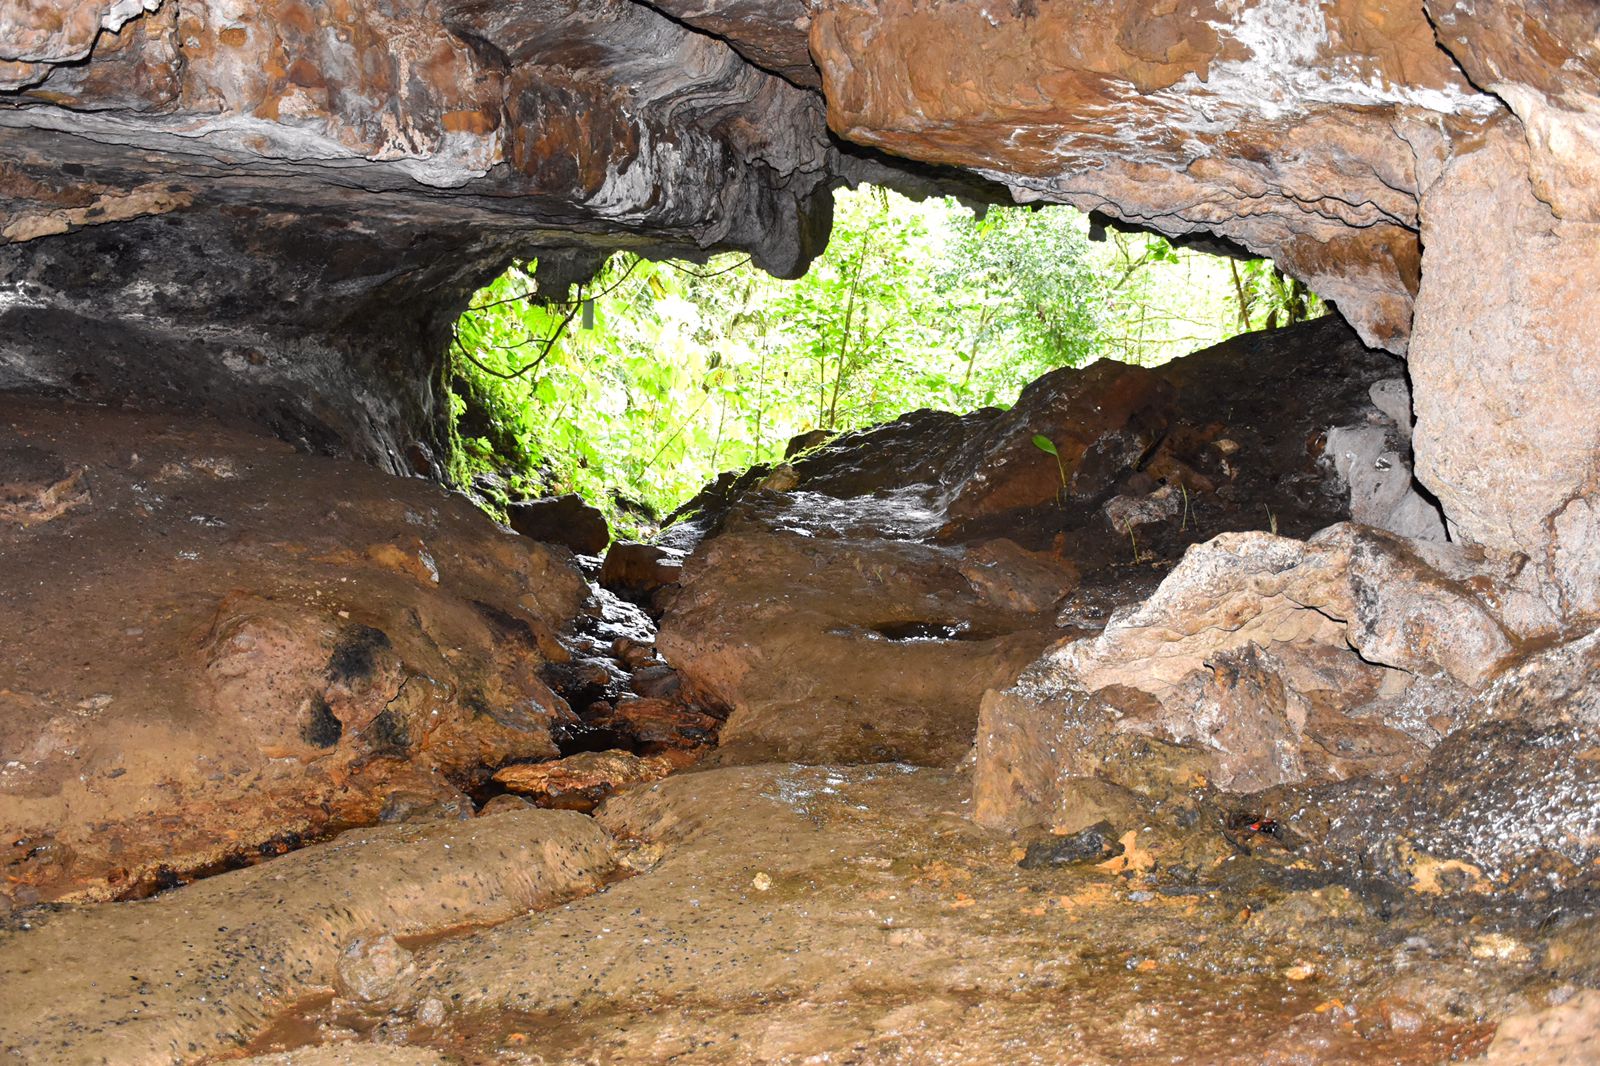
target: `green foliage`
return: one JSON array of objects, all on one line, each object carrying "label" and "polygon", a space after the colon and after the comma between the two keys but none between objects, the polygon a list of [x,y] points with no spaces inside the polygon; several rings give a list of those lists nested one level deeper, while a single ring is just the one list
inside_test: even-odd
[{"label": "green foliage", "polygon": [[1315,298],[1262,263],[1234,264],[1174,248],[1159,237],[1113,233],[1103,244],[1089,241],[1085,217],[1068,209],[991,208],[981,219],[947,199],[915,203],[879,189],[839,193],[832,242],[802,280],[777,282],[736,256],[719,256],[703,267],[615,255],[594,280],[567,293],[538,293],[529,263],[514,267],[476,294],[452,345],[452,412],[456,438],[450,475],[461,484],[486,471],[505,479],[509,496],[576,491],[602,508],[619,532],[642,533],[718,472],[778,460],[791,436],[814,429],[837,431],[880,422],[921,406],[960,410],[1011,402],[1021,387],[1049,369],[1110,357],[1152,365],[1223,339],[1243,327],[1298,320],[1321,310]]},{"label": "green foliage", "polygon": [[1034,446],[1055,459],[1061,481],[1061,491],[1063,495],[1068,485],[1067,479],[1058,448],[1050,438],[1042,434],[1034,434],[1031,439]]}]

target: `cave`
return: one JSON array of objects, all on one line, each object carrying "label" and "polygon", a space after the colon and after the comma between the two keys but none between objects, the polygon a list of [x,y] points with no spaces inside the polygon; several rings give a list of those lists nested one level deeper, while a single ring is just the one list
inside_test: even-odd
[{"label": "cave", "polygon": [[[406,1],[24,0],[0,12],[0,1049],[24,1063],[1439,1063],[1544,1064],[1600,1061],[1600,10],[1589,0],[414,0]],[[775,278],[799,278],[829,245],[836,191],[870,185],[976,205],[1070,205],[1103,227],[1272,262],[1336,313],[1235,338],[1156,368],[1104,361],[1049,371],[1005,407],[917,412],[825,437],[707,483],[657,537],[619,540],[577,499],[488,499],[458,471],[451,354],[472,296],[516,263],[563,299],[621,254],[694,265],[735,252]]]}]

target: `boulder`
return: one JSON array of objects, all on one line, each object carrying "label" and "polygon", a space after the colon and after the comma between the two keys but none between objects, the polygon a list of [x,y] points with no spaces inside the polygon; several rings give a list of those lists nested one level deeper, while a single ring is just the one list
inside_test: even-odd
[{"label": "boulder", "polygon": [[[257,861],[351,825],[462,809],[462,794],[507,762],[556,756],[555,731],[577,719],[541,679],[541,670],[567,655],[554,634],[576,616],[584,585],[563,554],[500,530],[466,500],[419,480],[390,478],[368,467],[296,454],[285,445],[201,422],[12,400],[0,418],[26,432],[51,485],[77,471],[91,497],[45,521],[0,522],[0,625],[16,639],[0,666],[0,729],[4,891],[20,902],[138,896],[201,873]],[[308,517],[308,499],[331,500]]]},{"label": "boulder", "polygon": [[1255,643],[1265,647],[1301,643],[1354,648],[1369,662],[1421,674],[1445,673],[1469,685],[1489,678],[1514,650],[1514,637],[1501,619],[1502,604],[1526,596],[1525,586],[1493,560],[1445,546],[1430,547],[1354,524],[1338,524],[1304,542],[1264,533],[1225,534],[1191,548],[1148,600],[1114,615],[1101,635],[1062,648],[1057,655],[1063,672],[1091,691],[1108,685],[1125,684],[1163,697],[1215,653]]},{"label": "boulder", "polygon": [[667,756],[641,758],[625,751],[583,752],[550,762],[509,766],[496,773],[493,781],[510,791],[530,798],[537,806],[588,812],[608,796],[625,787],[659,779],[680,766],[680,761]]},{"label": "boulder", "polygon": [[605,552],[611,540],[610,529],[602,513],[574,493],[563,496],[518,502],[507,505],[508,524],[517,532],[539,542],[561,545],[580,555],[599,555]]},{"label": "boulder", "polygon": [[[954,762],[970,746],[979,697],[985,688],[1004,683],[1048,642],[1050,618],[1015,610],[1014,582],[987,567],[977,589],[962,573],[966,557],[960,550],[884,539],[824,539],[754,528],[723,533],[707,542],[685,567],[681,590],[663,619],[659,645],[695,698],[730,711],[715,758],[718,762],[801,761],[905,761],[926,764]],[[997,603],[978,590],[999,590]]]},{"label": "boulder", "polygon": [[[1312,441],[1333,421],[1381,417],[1370,390],[1393,373],[1389,357],[1366,350],[1337,322],[1324,321],[1272,334],[1244,337],[1157,370],[1107,364],[1053,371],[1026,388],[1013,408],[957,416],[930,410],[831,440],[794,459],[792,485],[779,492],[764,467],[709,485],[665,536],[688,555],[677,590],[663,600],[661,647],[693,700],[730,711],[718,760],[905,760],[938,764],[958,758],[974,737],[984,689],[1005,687],[1032,657],[1062,635],[1058,623],[1089,631],[1104,625],[1107,611],[1140,598],[1184,550],[1224,529],[1252,529],[1279,512],[1285,529],[1307,533],[1349,514],[1350,489]],[[1179,681],[1218,650],[1310,637],[1343,647],[1344,627],[1326,612],[1357,613],[1351,590],[1318,589],[1320,611],[1280,594],[1277,606],[1239,603],[1264,619],[1229,634],[1169,581],[1152,605],[1168,595],[1175,626],[1192,615],[1197,639],[1169,674],[1145,661],[1180,647],[1166,636],[1148,657],[1122,629],[1154,624],[1118,615],[1106,630],[1105,672],[1125,666],[1123,683],[1140,687]],[[1309,595],[1313,571],[1341,567],[1354,549],[1344,542],[1313,550],[1296,541],[1253,532],[1221,537],[1271,570],[1307,553],[1293,595]],[[1492,623],[1483,632],[1465,627],[1458,660],[1503,653],[1508,638]],[[1208,556],[1195,547],[1173,577],[1183,585]],[[1284,394],[1296,380],[1315,383],[1292,402]],[[1396,585],[1387,570],[1361,587]],[[1034,435],[1050,437],[1056,457],[1035,446]],[[1114,680],[1085,674],[1089,691]],[[1490,645],[1466,647],[1475,634]]]},{"label": "boulder", "polygon": [[[1302,541],[1260,533],[1225,534],[1191,548],[1149,598],[1115,612],[1098,635],[1060,640],[1009,687],[985,693],[980,716],[974,776],[974,815],[983,824],[1015,827],[1074,824],[1075,781],[1093,777],[1161,801],[1206,788],[1239,794],[1325,783],[1428,780],[1434,785],[1362,784],[1329,792],[1384,814],[1345,822],[1371,829],[1378,817],[1399,817],[1396,803],[1371,798],[1392,788],[1421,805],[1414,817],[1461,851],[1460,836],[1485,823],[1519,791],[1547,796],[1554,807],[1570,812],[1574,801],[1535,770],[1530,754],[1545,742],[1555,751],[1579,750],[1570,731],[1589,714],[1583,644],[1521,663],[1523,638],[1548,634],[1551,622],[1517,561],[1458,546],[1408,539],[1345,522]],[[1539,738],[1479,723],[1514,706],[1519,727],[1549,730]],[[1497,754],[1494,773],[1468,765],[1469,736]],[[1448,816],[1428,803],[1451,803],[1452,780],[1475,783],[1462,796],[1467,809]],[[1586,773],[1561,761],[1557,775],[1583,782]]]},{"label": "boulder", "polygon": [[606,588],[631,600],[647,603],[658,590],[677,583],[681,579],[683,553],[661,545],[616,541],[606,551],[599,582]]}]

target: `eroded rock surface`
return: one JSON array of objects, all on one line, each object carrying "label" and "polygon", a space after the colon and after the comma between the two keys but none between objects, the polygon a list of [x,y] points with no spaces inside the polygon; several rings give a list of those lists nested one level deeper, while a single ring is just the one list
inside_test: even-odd
[{"label": "eroded rock surface", "polygon": [[1539,602],[1519,563],[1432,542],[1412,541],[1349,524],[1331,527],[1304,542],[1263,534],[1228,534],[1192,548],[1151,597],[1115,613],[1101,635],[1062,640],[1011,687],[985,694],[978,731],[974,814],[984,824],[1075,832],[1099,816],[1107,795],[1181,806],[1214,791],[1241,794],[1237,806],[1304,862],[1364,871],[1423,892],[1512,893],[1535,897],[1585,890],[1595,878],[1597,732],[1590,688],[1594,635],[1539,651],[1555,635],[1554,616],[1519,609]]},{"label": "eroded rock surface", "polygon": [[[692,516],[666,538],[679,548],[700,544],[683,567],[680,591],[665,600],[661,646],[696,698],[731,710],[717,760],[883,761],[950,764],[971,745],[981,693],[1005,686],[1066,627],[1097,630],[1111,607],[1145,594],[1188,545],[1226,529],[1257,529],[1270,523],[1305,534],[1349,514],[1350,488],[1321,452],[1329,427],[1380,416],[1370,389],[1394,370],[1391,358],[1364,349],[1340,323],[1330,320],[1272,334],[1246,337],[1155,371],[1111,363],[1051,373],[1025,390],[1015,407],[963,416],[926,411],[824,444],[773,471],[763,468],[715,484],[684,508]],[[1307,629],[1337,628],[1325,615],[1300,608],[1296,616]],[[1507,641],[1495,623],[1492,637],[1465,627],[1451,639]],[[1387,588],[1396,577],[1379,562],[1366,588]],[[1356,610],[1349,590],[1323,596],[1347,614]],[[1052,440],[1057,458],[1034,445],[1036,434]],[[1197,630],[1213,623],[1196,614]]]},{"label": "eroded rock surface", "polygon": [[281,852],[327,831],[441,805],[472,812],[462,794],[506,762],[554,757],[558,728],[578,720],[542,678],[552,664],[571,657],[556,636],[577,613],[586,588],[566,554],[497,528],[465,500],[422,482],[391,479],[365,467],[297,455],[283,444],[214,427],[66,406],[11,401],[0,420],[21,446],[5,451],[13,509],[0,518],[0,612],[9,650],[0,669],[5,891],[19,902],[139,894],[189,875]]},{"label": "eroded rock surface", "polygon": [[[969,821],[965,780],[946,771],[887,766],[839,768],[766,765],[682,775],[606,802],[596,817],[607,829],[657,851],[650,870],[565,906],[417,949],[413,1006],[375,1011],[333,1003],[311,1019],[323,1032],[393,1041],[471,1060],[751,1063],[829,1058],[871,1062],[993,1063],[998,1048],[1022,1062],[1115,1063],[1133,1058],[1208,1063],[1271,1062],[1421,1064],[1482,1053],[1499,1018],[1559,1003],[1562,992],[1535,962],[1546,941],[1531,923],[1437,924],[1426,897],[1385,899],[1331,881],[1297,882],[1272,860],[1239,856],[1214,829],[1205,850],[1181,844],[1157,822],[1125,834],[1124,852],[1105,864],[1026,869],[1022,847]],[[291,1049],[316,1030],[301,1024],[258,1041],[257,1050]]]},{"label": "eroded rock surface", "polygon": [[460,925],[502,921],[594,891],[615,865],[610,837],[590,820],[571,812],[519,811],[456,824],[413,825],[351,831],[333,841],[248,870],[235,871],[138,904],[102,904],[46,915],[1,934],[7,1008],[0,1017],[0,1045],[7,1053],[41,1065],[103,1061],[158,1065],[238,1050],[265,1026],[275,1004],[291,1003],[335,986],[359,1002],[406,1000],[415,982],[411,960],[385,966],[374,962],[374,940],[391,956],[409,951],[394,941],[426,939]]}]

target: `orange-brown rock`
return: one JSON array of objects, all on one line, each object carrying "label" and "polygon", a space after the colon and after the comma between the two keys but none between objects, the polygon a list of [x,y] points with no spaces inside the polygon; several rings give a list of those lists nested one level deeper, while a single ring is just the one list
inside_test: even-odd
[{"label": "orange-brown rock", "polygon": [[[561,650],[552,633],[576,613],[584,586],[568,562],[533,542],[501,531],[466,500],[423,482],[389,478],[364,467],[294,454],[286,445],[199,423],[11,400],[0,419],[21,446],[0,448],[6,500],[32,489],[54,506],[0,511],[0,624],[10,636],[0,675],[5,888],[18,901],[135,895],[197,872],[275,854],[332,830],[445,803],[507,761],[553,757],[552,728],[576,718],[539,678],[542,665]],[[77,485],[67,508],[60,484]]]},{"label": "orange-brown rock", "polygon": [[[1305,534],[1349,514],[1349,487],[1311,443],[1330,426],[1377,415],[1370,388],[1393,370],[1389,357],[1363,349],[1344,326],[1332,320],[1231,342],[1156,371],[1109,364],[1054,371],[1026,388],[1014,407],[962,416],[926,411],[832,441],[793,461],[788,491],[776,491],[764,467],[707,488],[669,535],[682,547],[702,536],[664,613],[659,646],[693,698],[731,710],[714,760],[954,761],[971,747],[984,690],[1007,687],[1029,661],[1062,634],[1057,625],[1104,626],[1104,608],[1138,599],[1186,549],[1224,529],[1255,529],[1272,515]],[[1168,679],[1158,650],[1148,660],[1106,630],[1108,671],[1123,663],[1137,678],[1118,682],[1146,688],[1186,676],[1212,651],[1243,646],[1255,631],[1187,603],[1173,614],[1189,618],[1206,643]],[[1130,566],[1129,532],[1102,520],[1102,501],[1154,497],[1178,502],[1137,533],[1140,559]],[[1485,628],[1463,627],[1438,643],[1461,669],[1488,670],[1494,658],[1464,667],[1476,640],[1503,654],[1507,637],[1492,620]],[[1324,614],[1296,602],[1296,625],[1343,642],[1342,630]],[[1328,593],[1329,609],[1354,613],[1349,593]],[[1285,398],[1290,381],[1311,382],[1294,401]],[[1059,457],[1037,447],[1034,436],[1050,437]],[[1369,583],[1399,586],[1387,572]],[[1454,600],[1430,605],[1447,615]]]},{"label": "orange-brown rock", "polygon": [[681,552],[651,544],[617,541],[606,552],[600,575],[601,584],[612,591],[645,601],[658,590],[677,583],[681,579],[683,561]]},{"label": "orange-brown rock", "polygon": [[[1424,479],[1464,538],[1534,557],[1551,604],[1570,615],[1591,610],[1578,575],[1593,570],[1586,443],[1572,413],[1593,397],[1581,367],[1591,323],[1580,290],[1600,219],[1600,16],[1588,0],[1518,0],[1473,6],[1434,0],[1208,0],[1186,7],[1161,0],[602,0],[313,5],[282,0],[243,13],[218,2],[28,0],[0,14],[0,275],[17,287],[0,306],[0,387],[46,390],[99,402],[135,399],[190,406],[261,425],[309,450],[357,454],[395,471],[437,475],[446,439],[434,383],[464,298],[512,258],[537,256],[544,292],[559,296],[617,245],[694,256],[739,247],[779,274],[797,273],[825,240],[830,185],[859,179],[1092,209],[1115,221],[1265,254],[1331,301],[1367,342],[1400,353],[1421,336],[1416,392]],[[1447,439],[1453,425],[1486,429],[1471,377],[1448,366],[1453,349],[1502,400],[1492,447]],[[1489,471],[1522,470],[1528,458],[1536,475],[1526,494]],[[1545,438],[1570,432],[1579,445],[1554,459]]]},{"label": "orange-brown rock", "polygon": [[669,754],[641,758],[628,752],[612,751],[580,753],[549,762],[521,764],[505,767],[495,774],[493,780],[507,790],[530,798],[540,807],[588,812],[613,793],[629,786],[656,780],[681,767],[684,760]]},{"label": "orange-brown rock", "polygon": [[1010,186],[1019,199],[1067,202],[1177,234],[1205,228],[1272,257],[1334,301],[1369,342],[1403,352],[1417,283],[1417,200],[1458,139],[1466,139],[1502,105],[1476,90],[1439,49],[1421,5],[1402,0],[1348,0],[1330,5],[1283,1],[1190,7],[1141,2],[1105,4],[1080,0],[1019,4],[880,0],[870,4],[825,3],[810,24],[811,42],[829,102],[829,126],[847,139],[927,161],[971,167]]}]

